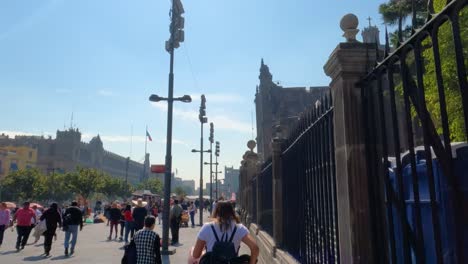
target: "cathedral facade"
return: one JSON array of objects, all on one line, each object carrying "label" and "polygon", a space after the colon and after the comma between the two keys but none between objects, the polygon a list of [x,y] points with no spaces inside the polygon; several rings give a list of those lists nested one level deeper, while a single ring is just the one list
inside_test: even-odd
[{"label": "cathedral facade", "polygon": [[287,137],[290,131],[299,118],[300,114],[320,100],[325,93],[328,93],[329,87],[325,86],[313,87],[283,87],[273,82],[273,78],[268,66],[264,63],[262,58],[259,78],[260,82],[256,90],[255,98],[256,114],[257,139],[258,152],[263,160],[268,159],[271,155],[271,149],[270,145],[272,139],[277,133],[281,133],[282,137]]}]

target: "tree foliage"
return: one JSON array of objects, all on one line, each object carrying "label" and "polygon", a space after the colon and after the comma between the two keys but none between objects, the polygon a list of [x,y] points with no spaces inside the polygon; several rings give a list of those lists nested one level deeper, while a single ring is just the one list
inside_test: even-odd
[{"label": "tree foliage", "polygon": [[61,173],[42,174],[39,170],[35,169],[20,170],[12,172],[0,181],[0,188],[2,192],[1,200],[7,200],[19,202],[27,200],[42,202],[47,204],[52,201],[61,202],[72,200],[78,196],[87,199],[94,194],[98,194],[105,195],[109,199],[130,197],[133,187],[122,179],[113,177],[95,169],[83,168],[77,168],[76,170],[65,174]]},{"label": "tree foliage", "polygon": [[162,181],[156,178],[150,178],[143,182],[142,182],[136,186],[136,189],[141,190],[148,190],[155,194],[161,194],[163,189],[163,185]]},{"label": "tree foliage", "polygon": [[186,196],[187,195],[186,191],[183,187],[179,186],[175,188],[174,187],[174,192],[177,196],[182,198]]},{"label": "tree foliage", "polygon": [[[441,64],[441,72],[444,89],[450,134],[452,142],[466,140],[465,133],[464,115],[463,110],[455,57],[455,50],[451,23],[447,21],[439,27],[437,34]],[[435,69],[435,62],[431,38],[427,38],[421,43],[424,75],[423,80],[426,104],[427,108],[439,134],[443,133],[441,117],[440,99]],[[381,5],[379,11],[382,15],[384,22],[390,25],[397,25],[408,18],[412,12],[410,0],[392,0]],[[468,66],[468,27],[463,25],[468,25],[468,7],[464,7],[459,15],[460,34],[464,48],[465,66]],[[421,14],[419,20],[423,18],[427,9],[427,0],[423,1],[417,1],[417,14]],[[412,71],[413,78],[416,80],[414,68],[415,63],[414,58],[414,54],[410,53],[406,61],[407,65]],[[442,10],[446,4],[446,0],[434,0],[433,5],[436,12]],[[396,89],[401,95],[402,90],[401,84]],[[405,36],[409,36],[411,31],[408,31]],[[414,111],[412,116],[415,117]]]},{"label": "tree foliage", "polygon": [[28,169],[24,170],[20,170],[12,172],[4,178],[1,182],[2,191],[2,195],[5,200],[10,200],[14,199],[20,201],[30,200],[34,200],[40,198],[44,193],[46,188],[45,183],[44,177],[38,170],[34,169]]}]

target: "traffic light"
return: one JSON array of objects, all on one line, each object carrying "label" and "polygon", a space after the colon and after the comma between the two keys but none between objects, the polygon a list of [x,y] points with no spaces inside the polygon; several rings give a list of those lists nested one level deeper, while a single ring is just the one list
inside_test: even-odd
[{"label": "traffic light", "polygon": [[199,119],[201,123],[206,123],[208,120],[206,116],[206,100],[205,95],[201,95],[201,103],[199,111]]},{"label": "traffic light", "polygon": [[210,123],[210,134],[209,141],[212,143],[214,143],[214,124],[212,123]]},{"label": "traffic light", "polygon": [[215,151],[215,155],[218,156],[219,156],[220,150],[220,142],[218,141],[216,141]]},{"label": "traffic light", "polygon": [[166,49],[169,53],[171,50],[171,48],[177,48],[180,46],[180,42],[184,42],[184,36],[185,38],[184,29],[185,20],[182,16],[183,12],[184,14],[184,9],[181,0],[173,0],[173,8],[171,13],[172,17],[172,21],[170,25],[170,30],[171,36],[170,40],[166,41]]}]

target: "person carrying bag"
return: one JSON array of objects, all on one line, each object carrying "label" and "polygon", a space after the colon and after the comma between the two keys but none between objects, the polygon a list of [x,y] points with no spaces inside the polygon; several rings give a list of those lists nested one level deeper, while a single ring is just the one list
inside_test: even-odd
[{"label": "person carrying bag", "polygon": [[[213,222],[205,224],[199,232],[196,243],[191,256],[194,260],[200,258],[199,264],[256,264],[259,253],[259,249],[254,238],[250,235],[248,230],[245,226],[241,224],[237,216],[231,203],[227,201],[219,201],[213,216],[215,219]],[[243,242],[250,248],[251,256],[246,255],[238,256],[241,242]],[[206,250],[205,255],[201,256],[204,249]]]}]

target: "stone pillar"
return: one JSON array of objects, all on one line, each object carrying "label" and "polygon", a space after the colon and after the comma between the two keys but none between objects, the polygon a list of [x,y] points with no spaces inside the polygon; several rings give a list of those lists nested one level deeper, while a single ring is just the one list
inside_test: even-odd
[{"label": "stone pillar", "polygon": [[252,222],[252,217],[251,213],[253,212],[252,193],[252,188],[251,181],[258,173],[258,161],[259,159],[258,154],[253,151],[256,146],[255,141],[251,140],[246,144],[250,150],[245,152],[243,159],[242,166],[244,170],[244,184],[247,184],[243,187],[246,189],[241,191],[246,195],[242,198],[244,199],[247,211],[246,218],[246,223],[249,224]]},{"label": "stone pillar", "polygon": [[362,109],[361,91],[357,84],[361,79],[366,76],[369,65],[373,66],[375,62],[375,44],[368,44],[357,42],[355,38],[357,33],[358,19],[354,14],[348,14],[341,20],[341,28],[345,31],[346,43],[340,43],[332,53],[324,68],[325,72],[332,80],[330,85],[334,106],[334,128],[335,150],[337,200],[340,258],[341,263],[374,263],[371,239],[371,219],[369,207],[368,180],[366,158],[364,123]]},{"label": "stone pillar", "polygon": [[283,187],[282,162],[281,156],[282,152],[282,146],[283,140],[278,138],[274,138],[271,144],[272,148],[272,178],[273,208],[273,237],[277,246],[280,247],[283,245]]}]

